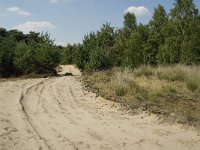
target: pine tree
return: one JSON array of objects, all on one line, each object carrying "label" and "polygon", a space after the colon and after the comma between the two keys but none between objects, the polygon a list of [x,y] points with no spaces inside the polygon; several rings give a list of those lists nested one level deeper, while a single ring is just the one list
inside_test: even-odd
[{"label": "pine tree", "polygon": [[124,16],[124,28],[129,31],[131,32],[136,31],[137,27],[136,18],[134,14],[129,12],[127,12]]}]

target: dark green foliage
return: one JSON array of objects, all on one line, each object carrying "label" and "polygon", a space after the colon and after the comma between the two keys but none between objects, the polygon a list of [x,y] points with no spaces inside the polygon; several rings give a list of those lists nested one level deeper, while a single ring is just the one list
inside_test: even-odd
[{"label": "dark green foliage", "polygon": [[99,32],[98,30],[96,36],[96,40],[97,42],[99,47],[108,48],[112,46],[113,46],[114,40],[114,28],[109,25],[111,24],[107,23],[105,25],[104,23],[102,27]]},{"label": "dark green foliage", "polygon": [[109,54],[105,49],[98,47],[97,47],[91,51],[90,54],[89,60],[86,64],[85,70],[86,68],[88,71],[95,70],[101,70],[110,68],[111,66],[109,58]]},{"label": "dark green foliage", "polygon": [[28,34],[23,34],[23,33],[16,30],[5,31],[7,30],[1,28],[0,31],[0,76],[6,77],[18,75],[25,75],[34,73],[37,74],[53,74],[55,73],[55,69],[54,69],[60,61],[60,53],[59,49],[55,46],[54,46],[53,42],[48,34],[42,34],[31,32]]},{"label": "dark green foliage", "polygon": [[34,63],[36,62],[35,57],[35,53],[33,49],[25,43],[21,43],[17,44],[15,52],[14,64],[17,70],[21,73],[28,74],[32,72],[34,72],[36,64]]},{"label": "dark green foliage", "polygon": [[123,65],[127,67],[137,67],[141,64],[142,64],[143,59],[142,50],[143,50],[142,43],[143,41],[141,39],[141,35],[137,32],[135,32],[131,34],[131,37],[128,44],[128,47],[125,52],[125,56],[124,63]]},{"label": "dark green foliage", "polygon": [[185,21],[190,18],[193,18],[197,16],[198,14],[198,10],[193,2],[193,0],[175,0],[174,7],[171,11],[171,17],[174,19],[186,19]]},{"label": "dark green foliage", "polygon": [[165,40],[164,31],[163,32],[165,26],[167,22],[167,16],[164,7],[160,5],[158,5],[158,6],[154,11],[153,17],[149,24],[150,31],[150,35],[145,46],[145,48],[147,55],[147,64],[153,65],[157,65],[158,61],[156,58],[158,54],[160,47],[164,44]]},{"label": "dark green foliage", "polygon": [[57,56],[57,52],[52,45],[44,44],[43,43],[40,47],[36,48],[35,58],[37,67],[36,65],[35,69],[36,73],[43,74],[49,74],[53,73],[53,74],[55,73],[55,69],[58,63]]},{"label": "dark green foliage", "polygon": [[127,12],[124,16],[124,26],[125,30],[127,30],[131,32],[136,31],[137,27],[136,18],[134,14],[128,12],[128,14]]},{"label": "dark green foliage", "polygon": [[86,61],[88,58],[88,54],[86,50],[84,49],[82,45],[78,44],[78,46],[77,44],[74,50],[74,57],[73,60],[75,65],[76,63],[77,67],[79,67],[80,69],[84,69],[85,67]]},{"label": "dark green foliage", "polygon": [[[176,0],[174,4],[174,8],[172,9],[170,14],[171,18],[170,23],[174,25],[170,27],[174,29],[173,30],[177,40],[176,45],[179,45],[179,50],[175,51],[179,51],[179,55],[180,59],[179,58],[180,63],[189,64],[194,64],[192,63],[198,64],[199,62],[199,54],[198,56],[199,50],[199,45],[200,47],[199,40],[199,33],[200,25],[199,14],[198,10],[193,2],[193,0]],[[170,34],[169,37],[167,38],[170,38]]]},{"label": "dark green foliage", "polygon": [[127,41],[124,30],[120,29],[116,31],[116,35],[114,40],[114,44],[112,48],[112,62],[114,66],[121,66],[123,64],[124,60],[125,51],[127,48]]},{"label": "dark green foliage", "polygon": [[14,76],[17,73],[13,63],[14,57],[15,46],[15,42],[13,38],[9,36],[10,37],[6,37],[0,40],[0,76],[6,77],[13,73]]},{"label": "dark green foliage", "polygon": [[69,64],[73,63],[73,53],[74,47],[72,45],[68,44],[62,51],[61,58],[61,64]]},{"label": "dark green foliage", "polygon": [[172,36],[169,38],[167,38],[164,44],[160,46],[159,52],[157,56],[158,62],[160,64],[175,64],[180,62],[180,41],[176,36]]}]

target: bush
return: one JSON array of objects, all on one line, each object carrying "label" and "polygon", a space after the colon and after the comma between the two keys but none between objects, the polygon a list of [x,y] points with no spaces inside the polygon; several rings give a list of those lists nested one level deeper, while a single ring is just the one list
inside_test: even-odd
[{"label": "bush", "polygon": [[56,74],[55,68],[59,62],[60,60],[60,53],[57,47],[56,47],[48,34],[43,34],[32,32],[26,35],[21,32],[14,30],[8,31],[0,29],[0,76],[6,77],[19,75],[36,74]]},{"label": "bush", "polygon": [[53,74],[51,73],[55,74],[55,69],[58,64],[57,52],[55,48],[52,45],[42,44],[40,47],[36,48],[36,57],[35,55],[36,60],[35,65],[36,63],[35,69],[36,73],[43,74]]},{"label": "bush", "polygon": [[199,88],[199,84],[196,80],[192,79],[188,79],[186,82],[187,86],[187,88],[193,92],[197,90]]},{"label": "bush", "polygon": [[22,74],[27,74],[31,73],[35,71],[36,63],[34,51],[32,50],[30,46],[29,46],[25,43],[20,43],[18,44],[17,44],[15,52],[14,64],[17,70]]},{"label": "bush", "polygon": [[92,50],[90,53],[89,61],[90,62],[86,63],[86,70],[90,70],[88,71],[95,70],[103,70],[108,69],[112,66],[111,65],[108,52],[106,50],[99,47],[96,47],[98,48]]},{"label": "bush", "polygon": [[127,92],[127,88],[121,85],[119,85],[116,87],[115,94],[118,96],[125,96]]},{"label": "bush", "polygon": [[14,39],[10,37],[6,37],[6,38],[3,39],[5,40],[0,40],[0,76],[5,77],[11,76],[12,75],[16,75],[17,73],[17,72],[13,64],[14,57],[15,45]]}]

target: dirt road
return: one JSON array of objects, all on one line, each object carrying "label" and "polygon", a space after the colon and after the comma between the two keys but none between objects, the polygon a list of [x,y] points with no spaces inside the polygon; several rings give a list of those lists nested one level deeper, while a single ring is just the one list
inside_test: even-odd
[{"label": "dirt road", "polygon": [[106,149],[120,150],[200,150],[200,136],[197,136],[197,131],[190,127],[186,129],[181,125],[175,124],[171,125],[164,123],[160,123],[156,116],[153,115],[149,116],[145,113],[133,116],[121,110],[119,106],[116,104],[98,97],[94,94],[84,91],[80,81],[78,79],[80,72],[72,66],[62,66],[63,70],[60,74],[71,72],[74,76],[65,76],[42,79],[30,79],[4,82],[0,82],[0,150],[101,150],[108,150]]}]

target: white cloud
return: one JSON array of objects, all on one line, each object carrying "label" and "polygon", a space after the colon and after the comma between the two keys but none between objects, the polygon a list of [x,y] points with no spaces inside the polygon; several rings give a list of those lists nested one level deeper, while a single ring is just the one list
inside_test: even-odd
[{"label": "white cloud", "polygon": [[60,41],[55,41],[55,43],[56,45],[65,46],[67,45],[67,43]]},{"label": "white cloud", "polygon": [[18,7],[11,7],[7,8],[7,11],[13,13],[24,16],[31,16],[31,13],[28,12],[23,10]]},{"label": "white cloud", "polygon": [[16,12],[20,11],[20,8],[18,7],[11,7],[7,8],[7,11],[12,12]]},{"label": "white cloud", "polygon": [[73,0],[50,0],[50,3],[55,4],[62,2],[71,2]]},{"label": "white cloud", "polygon": [[30,16],[32,15],[28,12],[24,11],[21,11],[17,13],[19,15],[26,16]]},{"label": "white cloud", "polygon": [[133,7],[128,7],[125,11],[125,13],[129,13],[127,12],[132,13],[133,13],[137,16],[143,16],[150,15],[151,14],[149,10],[147,10],[149,9],[144,6],[138,6],[140,7],[131,6]]},{"label": "white cloud", "polygon": [[37,31],[35,32],[43,31],[47,31],[47,30],[56,28],[56,26],[49,22],[45,21],[37,22],[32,21],[28,21],[22,24],[20,24],[14,27],[14,29],[19,29],[17,30],[22,31],[26,33],[27,33],[31,31]]}]

